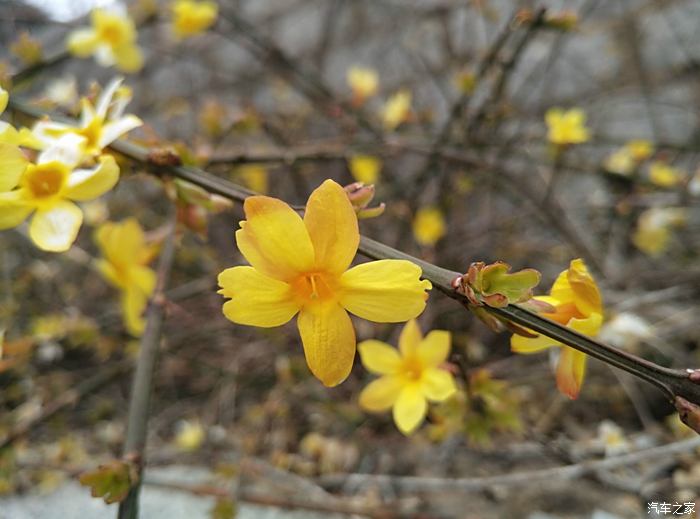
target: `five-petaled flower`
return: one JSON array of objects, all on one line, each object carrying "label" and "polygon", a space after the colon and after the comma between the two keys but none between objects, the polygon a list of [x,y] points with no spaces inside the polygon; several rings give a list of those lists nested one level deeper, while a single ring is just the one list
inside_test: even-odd
[{"label": "five-petaled flower", "polygon": [[358,347],[363,366],[371,372],[382,376],[365,387],[360,396],[360,404],[364,409],[375,412],[381,412],[393,407],[393,418],[400,431],[407,435],[413,432],[423,421],[427,413],[428,401],[441,403],[456,393],[456,387],[452,374],[439,366],[446,361],[450,351],[450,335],[448,331],[432,330],[424,339],[415,320],[411,320],[404,326],[399,339],[399,350],[377,340],[367,340],[360,343]]},{"label": "five-petaled flower", "polygon": [[327,180],[309,196],[303,220],[289,205],[278,199],[262,196],[248,197],[244,203],[245,219],[236,234],[238,248],[251,265],[228,268],[219,274],[220,293],[231,300],[223,305],[225,317],[236,323],[262,327],[274,327],[287,323],[296,315],[307,362],[311,372],[327,386],[335,386],[347,377],[352,367],[356,348],[355,333],[348,312],[375,322],[401,322],[415,317],[423,311],[431,284],[426,280],[420,281],[421,268],[406,260],[384,260],[369,262],[349,268],[358,248],[360,238],[356,214],[343,188],[333,180]]},{"label": "five-petaled flower", "polygon": [[571,109],[565,111],[559,108],[551,108],[546,112],[545,119],[548,129],[548,138],[549,142],[555,145],[560,146],[583,143],[589,140],[589,132],[585,125],[586,119],[585,113],[580,109]]},{"label": "five-petaled flower", "polygon": [[30,214],[34,213],[29,228],[29,236],[39,248],[47,251],[60,252],[67,250],[74,242],[83,220],[82,210],[73,202],[89,201],[100,196],[114,187],[119,177],[119,169],[113,157],[109,155],[100,156],[98,165],[90,169],[72,169],[72,166],[58,160],[50,154],[41,154],[37,164],[28,162],[17,147],[6,144],[0,144],[0,165],[3,169],[3,174],[0,180],[0,230],[12,228],[22,223]]},{"label": "five-petaled flower", "polygon": [[120,223],[108,222],[98,228],[95,235],[95,240],[102,254],[103,258],[96,260],[96,268],[107,281],[121,291],[121,305],[124,322],[127,329],[133,336],[139,336],[143,333],[145,322],[142,315],[156,284],[156,273],[146,265],[151,261],[157,249],[147,244],[145,238],[143,230],[136,219],[130,218]]},{"label": "five-petaled flower", "polygon": [[[600,292],[582,259],[571,260],[569,269],[561,273],[555,281],[549,296],[538,296],[533,299],[547,303],[556,309],[551,313],[541,313],[542,316],[589,336],[596,336],[601,327],[603,310]],[[556,373],[557,386],[562,393],[573,399],[577,398],[584,378],[586,363],[585,354],[543,335],[531,338],[515,334],[511,339],[511,347],[514,352],[527,354],[535,353],[554,346],[561,346]]]},{"label": "five-petaled flower", "polygon": [[84,160],[90,160],[101,153],[104,148],[126,133],[142,125],[141,119],[132,114],[123,115],[125,108],[131,99],[131,95],[128,88],[121,86],[123,78],[114,78],[104,89],[98,98],[95,105],[87,98],[81,99],[81,118],[78,126],[49,120],[42,120],[37,123],[32,130],[34,135],[42,144],[44,148],[49,149],[53,148],[55,153],[60,153],[66,162],[78,162]]},{"label": "five-petaled flower", "polygon": [[197,2],[190,0],[177,0],[172,4],[173,16],[173,32],[179,38],[184,38],[198,34],[206,30],[215,22],[218,12],[218,5],[212,1],[205,1]]},{"label": "five-petaled flower", "polygon": [[117,69],[127,73],[136,72],[141,69],[143,62],[143,57],[140,49],[136,43],[137,32],[134,23],[129,17],[95,8],[91,13],[92,28],[79,29],[70,33],[66,44],[70,52],[79,57],[86,57],[93,55],[99,64],[106,67],[115,65]]}]

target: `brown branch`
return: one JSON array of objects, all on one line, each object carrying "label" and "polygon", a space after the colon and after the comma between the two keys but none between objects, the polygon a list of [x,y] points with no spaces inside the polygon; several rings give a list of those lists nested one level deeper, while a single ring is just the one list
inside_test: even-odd
[{"label": "brown branch", "polygon": [[468,478],[406,477],[386,475],[362,474],[342,474],[323,476],[318,479],[321,485],[330,489],[337,489],[347,484],[355,486],[378,485],[389,486],[401,493],[468,492],[477,492],[496,487],[523,487],[538,483],[573,480],[600,471],[609,470],[693,451],[700,446],[700,437],[688,439],[653,448],[648,448],[618,456],[545,469],[512,473],[495,476]]},{"label": "brown branch", "polygon": [[161,339],[161,332],[165,311],[165,288],[175,257],[175,226],[173,222],[161,254],[158,267],[156,287],[146,312],[146,327],[140,345],[140,351],[132,386],[126,439],[124,447],[124,458],[134,463],[139,477],[133,484],[126,499],[119,504],[118,519],[138,519],[138,501],[144,462],[144,452],[147,436],[147,429],[153,381]]}]

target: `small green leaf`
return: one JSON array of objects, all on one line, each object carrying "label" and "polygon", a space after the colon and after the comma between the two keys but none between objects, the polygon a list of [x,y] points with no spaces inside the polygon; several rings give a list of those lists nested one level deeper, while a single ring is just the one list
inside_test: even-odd
[{"label": "small green leaf", "polygon": [[510,304],[522,302],[526,301],[532,297],[532,289],[539,284],[540,278],[540,273],[533,269],[524,269],[518,272],[513,273],[509,273],[510,266],[505,263],[497,262],[486,266],[481,270],[481,287],[483,296],[489,296],[495,294],[499,294],[505,297]]},{"label": "small green leaf", "polygon": [[80,484],[91,488],[91,493],[93,497],[102,497],[106,504],[111,504],[123,501],[128,494],[133,484],[137,478],[135,468],[132,464],[119,460],[115,460],[99,466],[96,470],[84,473],[79,478]]}]

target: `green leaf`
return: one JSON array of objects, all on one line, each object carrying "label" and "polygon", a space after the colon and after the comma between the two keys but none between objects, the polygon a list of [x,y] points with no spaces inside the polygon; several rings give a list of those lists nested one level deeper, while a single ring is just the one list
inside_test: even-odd
[{"label": "green leaf", "polygon": [[486,266],[481,270],[481,283],[482,295],[486,297],[496,294],[504,296],[510,304],[526,301],[532,297],[532,289],[539,284],[540,278],[540,273],[533,269],[526,269],[513,273],[509,273],[511,267],[507,264],[502,262],[497,262]]},{"label": "green leaf", "polygon": [[79,478],[80,483],[84,486],[91,487],[91,496],[102,498],[107,504],[111,504],[123,501],[127,496],[130,490],[137,478],[135,467],[131,464],[120,460],[116,460],[99,466],[96,470],[84,473]]}]

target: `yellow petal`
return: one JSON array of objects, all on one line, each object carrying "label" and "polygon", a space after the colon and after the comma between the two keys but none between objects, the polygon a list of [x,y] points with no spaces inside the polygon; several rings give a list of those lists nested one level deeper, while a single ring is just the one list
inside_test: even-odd
[{"label": "yellow petal", "polygon": [[432,207],[423,207],[417,211],[416,215],[413,222],[413,231],[415,239],[419,244],[427,246],[432,246],[446,234],[446,225],[443,214],[438,208]]},{"label": "yellow petal", "polygon": [[9,97],[9,95],[7,91],[1,87],[0,88],[0,115],[6,108],[8,103]]},{"label": "yellow petal", "polygon": [[420,381],[423,395],[428,399],[435,402],[441,402],[447,399],[456,393],[457,388],[453,376],[447,371],[442,369],[435,368],[424,371]]},{"label": "yellow petal", "polygon": [[122,277],[121,272],[117,271],[114,265],[105,259],[98,259],[94,261],[94,266],[99,273],[111,284],[117,288],[126,289],[127,284],[127,280]]},{"label": "yellow petal", "polygon": [[377,182],[382,165],[382,161],[373,156],[365,155],[354,155],[349,162],[349,169],[356,181],[368,184],[373,184]]},{"label": "yellow petal", "polygon": [[99,147],[103,148],[110,144],[123,135],[132,130],[142,125],[143,123],[141,119],[134,115],[129,114],[116,120],[106,123],[103,127],[99,142]]},{"label": "yellow petal", "polygon": [[420,389],[420,385],[412,384],[402,389],[393,408],[393,414],[394,420],[398,428],[403,434],[408,435],[412,433],[423,421],[427,412],[427,402]]},{"label": "yellow petal", "polygon": [[121,303],[124,322],[128,332],[132,335],[137,337],[142,335],[145,328],[145,322],[143,315],[148,303],[148,296],[134,287],[129,287],[122,292],[122,296]]},{"label": "yellow petal", "polygon": [[96,32],[92,29],[80,29],[70,33],[67,42],[67,48],[73,55],[84,58],[89,56],[94,53],[99,43]]},{"label": "yellow petal", "polygon": [[403,386],[399,377],[391,376],[383,376],[369,383],[362,391],[359,398],[359,403],[362,408],[371,412],[381,412],[389,409],[394,405],[400,393]]},{"label": "yellow petal", "polygon": [[581,313],[588,315],[592,313],[602,313],[602,305],[600,293],[596,284],[582,259],[576,259],[571,261],[568,271],[568,278],[569,284],[576,297],[574,302]]},{"label": "yellow petal", "polygon": [[577,399],[584,378],[586,365],[586,354],[565,346],[561,350],[556,373],[557,386],[560,391],[572,399]]},{"label": "yellow petal", "polygon": [[310,196],[307,203],[304,221],[313,245],[315,256],[315,268],[339,275],[347,270],[355,255],[359,242],[359,232],[356,214],[346,193],[341,186],[332,180],[328,179],[321,184]]},{"label": "yellow petal", "polygon": [[514,334],[511,338],[511,350],[516,353],[525,354],[537,353],[554,346],[560,345],[559,342],[546,336],[541,334],[534,338],[530,338]]},{"label": "yellow petal", "polygon": [[145,239],[142,228],[135,218],[130,218],[118,223],[108,222],[100,226],[95,233],[95,239],[103,254],[110,262],[116,265],[131,265],[138,262],[139,254],[145,247]]},{"label": "yellow petal", "polygon": [[602,325],[602,315],[598,313],[593,313],[585,318],[580,319],[572,318],[567,324],[567,326],[587,336],[594,336],[598,334]]},{"label": "yellow petal", "polygon": [[363,366],[371,373],[383,375],[395,374],[401,365],[401,358],[397,350],[385,343],[375,340],[367,340],[362,342],[357,346]]},{"label": "yellow petal", "polygon": [[120,70],[126,73],[131,73],[138,72],[143,66],[144,59],[140,49],[137,45],[131,44],[126,44],[113,49],[114,58],[116,62],[116,67]]},{"label": "yellow petal", "polygon": [[248,262],[259,271],[267,276],[282,280],[292,280],[300,273],[311,271],[314,261],[314,251],[309,234],[300,216],[281,200],[264,196],[254,196],[246,199],[244,205],[246,220],[241,222],[241,229],[236,232],[236,241],[239,249]]},{"label": "yellow petal", "polygon": [[81,225],[83,217],[82,212],[73,202],[62,200],[46,209],[39,209],[33,217],[29,229],[30,238],[40,249],[55,252],[62,252],[68,250],[75,240]]},{"label": "yellow petal", "polygon": [[340,302],[348,311],[365,319],[377,322],[401,322],[417,317],[424,309],[428,295],[426,291],[433,287],[429,281],[420,279],[422,272],[420,267],[406,260],[379,260],[358,265],[345,272],[340,278],[341,290]]},{"label": "yellow petal", "polygon": [[233,298],[222,306],[225,316],[234,323],[263,327],[272,327],[279,326],[289,321],[299,310],[299,306],[294,300],[290,285],[284,282],[269,277],[248,266],[239,266],[224,270],[218,277],[218,283],[221,288],[220,292],[224,297]]},{"label": "yellow petal", "polygon": [[15,227],[22,223],[35,208],[30,205],[24,200],[21,190],[7,192],[0,192],[0,230],[3,230]]},{"label": "yellow petal", "polygon": [[419,325],[415,319],[410,319],[404,326],[399,337],[399,349],[403,358],[412,357],[418,348],[423,338]]},{"label": "yellow petal", "polygon": [[349,315],[340,305],[331,301],[306,306],[300,313],[298,319],[298,325],[304,348],[307,363],[312,373],[325,385],[329,387],[337,385],[347,378],[352,368],[356,347],[354,330]]},{"label": "yellow petal", "polygon": [[451,340],[451,336],[450,332],[441,330],[433,330],[418,344],[417,353],[418,357],[424,366],[435,367],[447,360],[450,352]]},{"label": "yellow petal", "polygon": [[87,201],[98,197],[110,190],[115,186],[119,178],[119,168],[114,158],[110,155],[102,155],[99,160],[99,166],[91,170],[85,169],[75,170],[68,176],[66,195],[69,198],[78,201]]},{"label": "yellow petal", "polygon": [[129,269],[129,277],[132,284],[143,293],[150,296],[154,291],[156,286],[157,277],[155,271],[154,271],[148,267],[140,265],[136,265]]},{"label": "yellow petal", "polygon": [[0,143],[0,192],[9,191],[18,185],[21,176],[27,166],[28,162],[21,150],[16,146],[4,143]]}]

